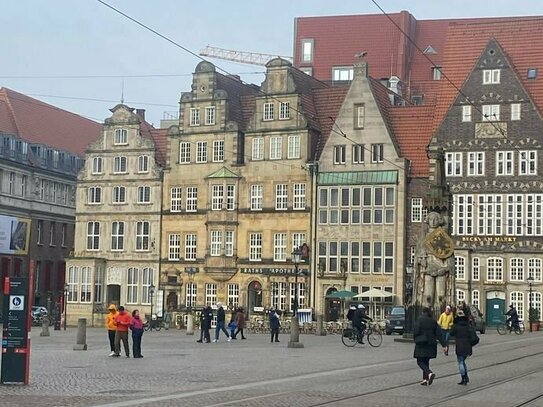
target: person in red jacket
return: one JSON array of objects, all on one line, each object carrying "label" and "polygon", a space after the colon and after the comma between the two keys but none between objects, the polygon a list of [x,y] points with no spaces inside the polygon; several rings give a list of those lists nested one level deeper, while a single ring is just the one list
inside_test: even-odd
[{"label": "person in red jacket", "polygon": [[118,310],[118,314],[115,320],[116,325],[115,344],[115,357],[119,357],[121,349],[121,342],[122,340],[125,353],[127,358],[130,357],[128,338],[128,332],[129,328],[132,318],[130,314],[126,312],[124,307],[120,306]]}]

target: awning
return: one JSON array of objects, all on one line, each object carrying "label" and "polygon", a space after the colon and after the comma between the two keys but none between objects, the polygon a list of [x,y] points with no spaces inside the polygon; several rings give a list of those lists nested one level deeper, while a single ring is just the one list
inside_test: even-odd
[{"label": "awning", "polygon": [[318,180],[318,185],[363,185],[386,184],[397,184],[398,180],[398,170],[387,170],[385,171],[372,171],[350,172],[323,172],[319,173]]}]

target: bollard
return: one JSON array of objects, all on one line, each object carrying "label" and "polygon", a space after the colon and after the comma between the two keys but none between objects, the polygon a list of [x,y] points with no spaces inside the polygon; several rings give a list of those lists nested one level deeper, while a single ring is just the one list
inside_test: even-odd
[{"label": "bollard", "polygon": [[288,347],[291,348],[302,348],[304,347],[303,343],[299,342],[299,325],[298,316],[296,315],[292,317],[291,322],[291,328],[290,339],[288,343]]},{"label": "bollard", "polygon": [[316,320],[317,324],[315,335],[318,336],[326,336],[326,330],[323,329],[323,315],[321,314],[317,314]]},{"label": "bollard", "polygon": [[42,320],[42,330],[40,334],[40,337],[43,337],[50,336],[49,330],[49,326],[50,322],[48,317],[46,315]]},{"label": "bollard", "polygon": [[194,329],[192,313],[191,315],[190,313],[187,319],[187,324],[186,335],[194,335]]},{"label": "bollard", "polygon": [[74,345],[73,350],[87,350],[86,337],[86,318],[80,318],[78,319],[77,340],[76,345]]}]

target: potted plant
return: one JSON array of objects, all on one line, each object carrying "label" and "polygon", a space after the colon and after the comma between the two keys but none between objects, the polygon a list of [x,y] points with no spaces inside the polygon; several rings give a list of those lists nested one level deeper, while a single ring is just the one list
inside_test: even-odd
[{"label": "potted plant", "polygon": [[529,311],[529,321],[531,325],[531,330],[533,331],[537,331],[539,330],[540,322],[540,313],[538,309],[534,308],[530,308]]}]

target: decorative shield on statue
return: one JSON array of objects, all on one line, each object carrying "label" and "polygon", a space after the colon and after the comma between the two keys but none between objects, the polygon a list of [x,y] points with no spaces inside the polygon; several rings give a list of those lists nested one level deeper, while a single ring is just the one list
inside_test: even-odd
[{"label": "decorative shield on statue", "polygon": [[454,252],[454,243],[450,236],[440,227],[438,227],[428,235],[425,241],[426,246],[430,251],[433,255],[440,259],[446,259],[452,256]]}]

